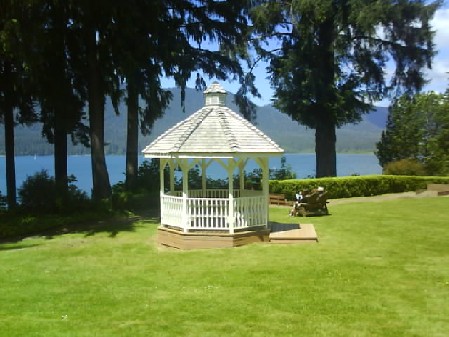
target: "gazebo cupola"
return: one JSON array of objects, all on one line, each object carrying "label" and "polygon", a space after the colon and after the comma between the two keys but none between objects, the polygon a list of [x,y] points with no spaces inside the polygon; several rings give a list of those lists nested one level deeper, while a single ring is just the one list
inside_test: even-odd
[{"label": "gazebo cupola", "polygon": [[226,104],[226,100],[227,92],[222,88],[220,84],[214,82],[211,86],[204,91],[205,101],[205,105],[208,106],[214,105],[225,106]]},{"label": "gazebo cupola", "polygon": [[[161,225],[158,232],[158,243],[185,249],[186,242],[196,242],[195,247],[204,248],[212,242],[209,236],[216,235],[230,240],[231,245],[235,245],[240,235],[253,241],[262,238],[261,232],[267,232],[268,220],[269,185],[269,157],[282,154],[284,150],[257,128],[225,105],[227,92],[218,83],[214,83],[204,91],[205,106],[168,130],[156,139],[142,151],[147,158],[160,158],[160,177]],[[207,185],[207,170],[213,162],[225,169],[228,185],[226,189],[213,189]],[[262,174],[260,189],[254,190],[245,184],[245,168],[249,160],[253,160],[260,167]],[[189,187],[189,171],[195,167],[201,168],[201,189]],[[182,188],[175,189],[175,172],[178,168],[182,171]],[[169,186],[164,186],[164,169],[169,166],[170,178]]]}]

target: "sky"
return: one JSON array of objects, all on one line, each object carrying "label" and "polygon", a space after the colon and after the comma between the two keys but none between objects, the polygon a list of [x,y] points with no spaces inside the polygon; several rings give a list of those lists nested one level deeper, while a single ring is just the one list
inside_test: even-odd
[{"label": "sky", "polygon": [[[424,69],[426,79],[430,82],[425,86],[424,91],[433,91],[443,93],[449,86],[449,4],[444,6],[436,12],[431,24],[435,32],[434,42],[437,53],[433,60],[431,69]],[[270,86],[268,75],[264,65],[262,64],[255,68],[254,74],[256,75],[256,85],[262,97],[261,99],[255,98],[251,98],[255,103],[260,106],[271,104],[271,99],[273,95],[273,90]],[[237,81],[221,81],[221,85],[229,92],[234,93],[238,90],[239,85]],[[171,88],[175,86],[173,81],[165,79],[162,83],[163,87],[167,88]],[[197,74],[193,74],[192,78],[188,83],[188,87],[194,87],[194,81]],[[376,102],[376,106],[389,106],[389,101]],[[207,84],[213,83],[214,79],[206,79]],[[386,69],[387,74],[390,70]]]}]

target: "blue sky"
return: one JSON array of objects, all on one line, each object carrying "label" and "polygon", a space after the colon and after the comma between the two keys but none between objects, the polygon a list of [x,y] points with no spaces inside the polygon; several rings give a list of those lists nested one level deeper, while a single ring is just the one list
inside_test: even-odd
[{"label": "blue sky", "polygon": [[[432,21],[432,26],[436,33],[434,40],[435,48],[438,53],[433,60],[432,69],[425,69],[426,78],[430,81],[424,89],[426,91],[444,92],[449,86],[449,6],[446,5],[437,11]],[[268,75],[265,68],[265,65],[261,64],[255,69],[254,73],[256,76],[256,85],[263,98],[259,99],[253,99],[256,104],[262,106],[271,103],[273,91],[267,78]],[[239,84],[235,81],[225,81],[220,84],[229,92],[234,93],[238,90]],[[167,88],[174,87],[174,82],[170,80],[163,80],[162,85]],[[194,82],[196,75],[194,73],[188,84],[189,87],[194,87]],[[375,105],[388,107],[389,101],[382,101]],[[210,84],[215,79],[206,79],[206,83]],[[389,69],[385,70],[388,74]]]}]

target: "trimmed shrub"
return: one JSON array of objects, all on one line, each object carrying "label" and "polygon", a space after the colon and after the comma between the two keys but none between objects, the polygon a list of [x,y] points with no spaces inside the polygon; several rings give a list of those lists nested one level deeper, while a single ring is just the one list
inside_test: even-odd
[{"label": "trimmed shrub", "polygon": [[340,177],[309,179],[300,179],[279,181],[279,180],[270,181],[270,193],[277,193],[284,194],[288,200],[294,200],[296,191],[310,190],[320,186],[324,187],[328,194],[328,198],[335,199],[342,198],[371,196],[392,193],[399,193],[409,191],[414,191],[426,188],[427,184],[432,183],[449,183],[449,177],[421,176],[405,176],[383,175],[374,175],[370,176],[360,176]]}]

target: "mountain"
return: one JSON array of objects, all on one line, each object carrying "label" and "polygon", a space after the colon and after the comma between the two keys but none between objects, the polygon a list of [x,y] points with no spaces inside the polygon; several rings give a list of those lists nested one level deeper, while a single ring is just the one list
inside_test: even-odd
[{"label": "mountain", "polygon": [[[257,108],[257,118],[255,125],[275,141],[288,153],[303,152],[314,152],[314,131],[299,124],[270,105]],[[360,123],[353,125],[347,125],[337,130],[337,152],[372,152],[375,148],[375,143],[379,141],[381,133],[385,126],[388,113],[387,108],[377,108],[372,113],[364,115]],[[184,108],[181,104],[179,89],[172,89],[173,99],[163,117],[155,122],[152,132],[147,136],[139,136],[139,148],[142,149],[158,136],[202,107],[204,103],[203,94],[193,89],[186,89]],[[120,114],[116,115],[110,102],[107,102],[105,109],[105,138],[106,146],[104,151],[108,154],[124,154],[126,145],[126,105],[119,106]],[[41,136],[41,125],[35,124],[29,127],[19,126],[15,128],[16,150],[16,155],[47,155],[53,152],[52,146]],[[69,153],[74,154],[88,154],[89,150],[80,145],[76,146],[70,144]],[[4,129],[0,128],[0,154],[4,154]],[[227,103],[232,110],[239,111],[233,102],[233,97],[229,94]]]},{"label": "mountain", "polygon": [[[255,122],[258,128],[279,144],[285,151],[290,153],[305,152],[314,152],[315,147],[314,130],[305,127],[292,120],[289,116],[280,112],[271,105],[266,105],[257,109],[257,118]],[[375,145],[380,139],[381,132],[385,127],[388,112],[387,108],[380,107],[375,109],[372,113],[364,115],[360,123],[353,125],[346,125],[337,131],[337,152],[371,152],[375,150]],[[141,140],[143,147],[163,132],[199,109],[203,106],[203,94],[192,89],[188,89],[186,93],[185,112],[182,112],[180,100],[180,92],[176,89],[172,89],[174,98],[169,108],[162,119],[156,121],[153,130],[152,135]],[[227,101],[228,107],[237,112],[238,110],[230,94]]]},{"label": "mountain", "polygon": [[370,123],[382,129],[385,129],[387,123],[388,113],[388,107],[376,107],[376,108],[372,113],[365,115],[365,119]]}]

